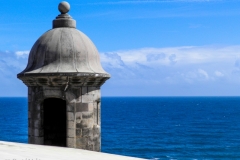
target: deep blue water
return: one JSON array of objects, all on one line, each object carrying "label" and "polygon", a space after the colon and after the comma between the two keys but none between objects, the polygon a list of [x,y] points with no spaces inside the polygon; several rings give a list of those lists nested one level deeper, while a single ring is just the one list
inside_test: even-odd
[{"label": "deep blue water", "polygon": [[[102,100],[102,151],[110,153],[139,157],[150,159],[231,159],[240,159],[240,97],[146,97],[128,98],[124,97],[114,98],[103,97]],[[0,140],[27,143],[27,98],[0,98]]]}]

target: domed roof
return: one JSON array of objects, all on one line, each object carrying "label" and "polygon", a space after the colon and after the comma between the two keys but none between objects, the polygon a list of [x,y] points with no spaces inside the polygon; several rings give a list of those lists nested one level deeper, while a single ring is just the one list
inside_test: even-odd
[{"label": "domed roof", "polygon": [[101,65],[100,60],[99,54],[94,44],[85,34],[80,31],[76,29],[76,21],[71,18],[67,13],[71,7],[69,6],[60,4],[59,9],[61,13],[53,22],[53,28],[42,35],[35,43],[30,51],[28,63],[26,69],[19,73],[18,77],[26,76],[43,75],[47,74],[56,75],[60,74],[69,75],[67,74],[75,75],[79,73],[90,73],[97,74],[104,77],[111,77],[106,71],[104,71]]}]

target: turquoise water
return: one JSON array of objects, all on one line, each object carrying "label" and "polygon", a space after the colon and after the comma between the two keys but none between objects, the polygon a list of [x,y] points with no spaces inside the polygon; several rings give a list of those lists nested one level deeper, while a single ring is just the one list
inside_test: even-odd
[{"label": "turquoise water", "polygon": [[[114,98],[102,97],[102,151],[110,153],[139,157],[150,159],[200,159],[240,159],[240,97],[146,97],[130,98],[122,97]],[[0,140],[27,143],[27,98],[0,98],[0,123]]]}]

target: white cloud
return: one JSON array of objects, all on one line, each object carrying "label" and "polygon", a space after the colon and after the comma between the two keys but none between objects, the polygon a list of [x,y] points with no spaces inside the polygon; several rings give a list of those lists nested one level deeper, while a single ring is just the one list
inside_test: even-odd
[{"label": "white cloud", "polygon": [[166,58],[166,55],[163,53],[155,53],[157,54],[154,53],[146,55],[147,61],[152,62],[153,61],[157,61],[157,60]]},{"label": "white cloud", "polygon": [[[240,85],[240,62],[238,57],[240,57],[240,45],[236,45],[234,46],[186,46],[162,48],[145,48],[130,50],[123,50],[105,53],[101,53],[101,58],[104,69],[112,75],[110,81],[112,85],[117,86],[124,85],[130,87],[131,85],[141,87],[139,88],[145,87],[145,90],[154,90],[156,89],[164,95],[164,91],[165,91],[172,87],[171,95],[175,95],[175,93],[181,94],[180,90],[188,88],[187,95],[190,95],[190,91],[203,95],[205,93],[214,95],[225,94],[217,91],[218,89],[223,90],[228,90],[228,95],[232,93],[230,89],[231,88],[235,90],[236,86],[234,85]],[[214,87],[216,89],[209,89]],[[175,88],[172,88],[174,84]],[[235,94],[239,91],[235,91]]]},{"label": "white cloud", "polygon": [[159,48],[145,48],[129,50],[123,50],[105,53],[100,53],[102,64],[104,69],[111,74],[111,78],[104,86],[111,92],[112,88],[116,88],[114,95],[153,95],[158,96],[162,95],[164,96],[168,95],[172,96],[183,95],[187,96],[208,95],[231,95],[240,95],[240,91],[237,89],[240,84],[240,63],[239,59],[240,55],[240,45],[233,46],[188,46]]},{"label": "white cloud", "polygon": [[121,58],[118,54],[113,52],[114,53],[108,53],[102,54],[102,58],[101,56],[102,61],[108,64],[110,66],[108,67],[119,68],[123,68],[125,64],[124,63]]},{"label": "white cloud", "polygon": [[15,53],[18,58],[21,58],[19,57],[23,58],[28,57],[30,51],[16,51]]},{"label": "white cloud", "polygon": [[[115,86],[125,94],[132,93],[143,95],[233,95],[237,95],[240,91],[236,89],[240,84],[240,63],[239,59],[240,55],[240,45],[236,45],[234,46],[188,46],[159,48],[145,48],[129,50],[123,50],[104,53],[100,53],[102,65],[105,70],[110,73],[112,78],[103,86],[112,90]],[[16,74],[22,71],[26,67],[27,63],[28,51],[14,52],[7,51],[5,52],[0,52],[0,74],[1,84],[10,88],[13,86],[12,91],[16,90],[13,84],[17,84],[21,82],[16,78]],[[119,95],[116,89],[114,95]]]},{"label": "white cloud", "polygon": [[176,56],[175,54],[171,54],[169,57],[170,63],[173,64],[177,63]]},{"label": "white cloud", "polygon": [[26,88],[22,82],[18,79],[17,78],[17,74],[19,73],[26,67],[27,63],[27,57],[29,56],[23,57],[27,54],[22,54],[20,53],[21,58],[18,58],[18,56],[16,52],[8,51],[4,51],[6,52],[0,52],[0,79],[1,85],[0,96],[26,96]]},{"label": "white cloud", "polygon": [[209,79],[209,75],[208,74],[205,70],[201,69],[198,69],[198,73],[199,73],[201,77],[205,77],[203,78],[207,80]]},{"label": "white cloud", "polygon": [[102,59],[103,59],[103,63],[107,62],[106,59],[107,54],[116,54],[120,56],[122,61],[129,66],[133,65],[137,62],[149,66],[168,66],[175,62],[179,66],[188,65],[192,65],[212,63],[220,63],[224,64],[231,63],[232,66],[235,61],[235,66],[238,66],[237,58],[240,54],[240,46],[186,46],[181,47],[161,48],[145,48],[132,50],[118,51],[111,52],[105,53],[101,53]]},{"label": "white cloud", "polygon": [[215,71],[214,74],[218,77],[223,77],[225,75],[223,73],[219,71]]}]

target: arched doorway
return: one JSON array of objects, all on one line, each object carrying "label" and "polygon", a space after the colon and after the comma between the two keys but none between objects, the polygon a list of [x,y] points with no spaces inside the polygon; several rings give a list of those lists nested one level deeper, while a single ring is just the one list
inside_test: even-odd
[{"label": "arched doorway", "polygon": [[66,101],[58,98],[48,98],[44,100],[43,105],[43,120],[44,138],[44,145],[61,146],[66,146]]}]

